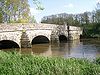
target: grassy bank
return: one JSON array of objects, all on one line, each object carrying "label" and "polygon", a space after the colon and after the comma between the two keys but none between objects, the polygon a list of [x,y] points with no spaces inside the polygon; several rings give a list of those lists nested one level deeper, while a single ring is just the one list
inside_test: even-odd
[{"label": "grassy bank", "polygon": [[[100,64],[93,62],[91,62],[85,59],[80,59],[72,58],[66,59],[58,57],[53,57],[55,58],[49,57],[45,57],[33,55],[24,55],[14,52],[7,52],[9,53],[1,51],[0,52],[0,75],[100,75]],[[98,58],[98,62],[100,61]]]}]

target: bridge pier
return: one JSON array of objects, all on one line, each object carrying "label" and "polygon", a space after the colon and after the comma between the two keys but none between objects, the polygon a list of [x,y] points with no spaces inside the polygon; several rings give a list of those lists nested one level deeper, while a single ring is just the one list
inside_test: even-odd
[{"label": "bridge pier", "polygon": [[59,37],[52,34],[51,37],[51,43],[59,43]]},{"label": "bridge pier", "polygon": [[22,32],[22,35],[20,41],[21,39],[21,48],[31,48],[32,46],[26,33],[27,32]]}]

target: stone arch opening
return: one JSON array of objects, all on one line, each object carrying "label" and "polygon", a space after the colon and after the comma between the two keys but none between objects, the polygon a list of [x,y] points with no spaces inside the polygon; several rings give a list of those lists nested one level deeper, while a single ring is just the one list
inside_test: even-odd
[{"label": "stone arch opening", "polygon": [[40,35],[40,36],[35,37],[32,41],[32,44],[38,44],[49,43],[49,39],[45,36]]},{"label": "stone arch opening", "polygon": [[20,48],[18,44],[16,42],[9,40],[3,40],[1,41],[0,42],[0,49],[4,49],[13,48]]},{"label": "stone arch opening", "polygon": [[60,35],[59,38],[60,43],[66,43],[68,40],[68,38],[64,35]]}]

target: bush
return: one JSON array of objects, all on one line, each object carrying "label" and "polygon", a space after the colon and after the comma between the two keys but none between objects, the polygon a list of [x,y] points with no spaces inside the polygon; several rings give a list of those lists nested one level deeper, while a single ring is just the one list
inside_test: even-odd
[{"label": "bush", "polygon": [[95,63],[100,65],[100,57],[95,59]]},{"label": "bush", "polygon": [[88,38],[100,38],[100,23],[95,23],[93,24],[83,25],[83,37]]}]

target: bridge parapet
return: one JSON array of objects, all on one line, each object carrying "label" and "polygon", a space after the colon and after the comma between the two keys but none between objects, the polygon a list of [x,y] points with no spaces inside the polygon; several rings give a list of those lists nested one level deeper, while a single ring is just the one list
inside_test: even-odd
[{"label": "bridge parapet", "polygon": [[[11,23],[13,24],[0,24],[0,31],[8,31],[21,30],[26,29],[24,30],[35,29],[52,29],[50,30],[57,28],[58,26],[61,30],[62,29],[68,30],[67,27],[68,26],[62,25],[48,24],[40,24],[42,23],[38,24],[33,24],[35,23],[31,24],[33,23],[27,23],[29,24],[25,23],[24,24],[18,23],[13,23],[15,24]],[[69,30],[81,30],[81,28],[80,27],[70,26],[69,25]]]},{"label": "bridge parapet", "polygon": [[32,23],[34,24],[28,23],[30,24],[24,23],[26,24],[16,23],[12,24],[14,23],[10,24],[0,24],[0,32],[5,31],[14,31],[18,30],[16,31],[23,30],[51,30],[56,27],[58,27],[56,25],[52,24],[36,24]]},{"label": "bridge parapet", "polygon": [[14,23],[10,24],[0,24],[0,31],[19,31],[25,29],[25,30],[29,29],[34,28],[35,24],[26,24],[16,23],[12,24]]}]

